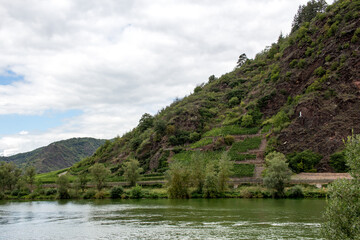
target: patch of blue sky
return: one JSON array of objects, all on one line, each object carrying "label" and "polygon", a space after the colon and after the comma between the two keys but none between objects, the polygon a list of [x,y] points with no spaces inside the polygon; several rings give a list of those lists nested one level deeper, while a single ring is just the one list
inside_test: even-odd
[{"label": "patch of blue sky", "polygon": [[52,111],[47,111],[41,115],[24,115],[14,114],[4,115],[0,115],[0,136],[6,135],[17,134],[23,131],[30,132],[28,133],[35,132],[42,132],[47,130],[53,128],[63,125],[66,120],[83,114],[81,110],[56,111],[50,110]]},{"label": "patch of blue sky", "polygon": [[10,70],[6,70],[5,72],[0,73],[0,85],[9,85],[15,82],[22,81],[24,80],[24,76],[16,74],[16,73]]}]

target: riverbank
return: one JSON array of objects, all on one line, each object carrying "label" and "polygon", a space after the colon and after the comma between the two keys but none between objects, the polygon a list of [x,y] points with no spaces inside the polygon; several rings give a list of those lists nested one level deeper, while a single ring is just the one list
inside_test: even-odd
[{"label": "riverbank", "polygon": [[[55,188],[37,188],[30,192],[15,190],[11,192],[5,192],[0,199],[9,200],[45,200],[68,199],[138,199],[143,198],[147,199],[168,198],[167,190],[165,187],[153,186],[138,186],[130,188],[131,187],[114,186],[116,187],[111,187],[105,188],[99,191],[92,188],[88,188],[84,190],[70,188],[68,191],[68,195],[64,197],[59,196],[58,190]],[[223,193],[215,195],[213,198],[274,198],[272,191],[260,185],[253,185],[243,184],[234,189],[229,189]],[[297,185],[293,186],[289,186],[285,189],[283,198],[325,198],[327,193],[327,188],[325,187],[320,188],[310,185]],[[189,194],[190,198],[205,198],[203,194],[195,191],[195,189],[190,189]]]}]

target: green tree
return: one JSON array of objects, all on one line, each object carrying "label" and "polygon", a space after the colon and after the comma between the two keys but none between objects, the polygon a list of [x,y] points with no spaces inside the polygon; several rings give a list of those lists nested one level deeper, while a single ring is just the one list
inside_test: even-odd
[{"label": "green tree", "polygon": [[288,166],[288,164],[286,161],[285,155],[281,153],[276,152],[272,152],[266,156],[266,161],[267,167],[265,171],[263,181],[265,186],[273,190],[273,195],[279,197],[283,197],[284,195],[284,191],[285,185],[290,179],[292,173]]},{"label": "green tree", "polygon": [[324,215],[325,222],[322,225],[322,235],[327,239],[360,239],[360,160],[360,135],[348,137],[345,143],[345,155],[347,163],[350,168],[350,173],[353,179],[343,179],[333,182],[328,189],[328,203]]},{"label": "green tree", "polygon": [[206,170],[206,174],[204,187],[204,191],[203,196],[206,198],[215,198],[217,197],[219,193],[218,184],[218,178],[215,171],[214,167],[215,166],[211,163],[207,165]]},{"label": "green tree", "polygon": [[245,53],[244,53],[240,55],[238,60],[237,63],[236,67],[239,68],[243,65],[245,64],[248,59]]},{"label": "green tree", "polygon": [[141,168],[140,169],[138,160],[137,160],[133,158],[124,163],[123,168],[124,173],[123,175],[128,182],[129,182],[130,186],[135,186],[140,176],[140,174],[143,170],[143,168]]},{"label": "green tree", "polygon": [[304,22],[309,22],[315,17],[317,13],[322,12],[324,12],[327,6],[327,4],[325,0],[310,0],[312,1],[308,1],[306,5],[300,5],[298,9],[298,11],[294,18],[292,25],[292,29],[291,32],[295,32],[296,30],[300,28],[301,24],[306,23]]},{"label": "green tree", "polygon": [[188,169],[189,168],[184,167],[184,165],[178,162],[174,162],[170,164],[169,169],[166,173],[166,177],[168,181],[167,184],[168,187],[167,190],[169,197],[170,198],[187,198],[189,197],[190,177],[190,173]]},{"label": "green tree", "polygon": [[92,176],[92,178],[96,185],[98,191],[102,191],[101,190],[105,185],[105,181],[110,172],[109,170],[105,168],[103,164],[96,163],[90,168],[90,172]]},{"label": "green tree", "polygon": [[36,170],[35,167],[31,166],[29,168],[28,166],[25,170],[25,171],[24,177],[25,181],[30,185],[31,189],[35,181]]},{"label": "green tree", "polygon": [[0,162],[0,192],[2,192],[5,190],[13,190],[17,182],[20,178],[21,174],[21,170],[14,165],[16,164],[12,163]]},{"label": "green tree", "polygon": [[154,120],[153,116],[148,113],[144,113],[139,121],[138,127],[141,132],[142,132],[149,128],[153,126],[153,122]]},{"label": "green tree", "polygon": [[202,153],[198,152],[194,152],[191,157],[190,162],[190,176],[192,184],[196,189],[197,193],[202,193],[205,182],[206,172],[204,171],[206,168],[206,162]]},{"label": "green tree", "polygon": [[70,196],[68,192],[70,185],[68,178],[66,175],[62,175],[60,176],[59,176],[57,180],[56,180],[58,196],[61,199],[66,199],[70,198]]},{"label": "green tree", "polygon": [[223,152],[221,158],[219,162],[219,171],[217,176],[218,180],[218,189],[220,193],[222,193],[227,189],[229,177],[231,176],[233,167],[233,162],[231,162],[230,156],[226,153],[228,152]]}]

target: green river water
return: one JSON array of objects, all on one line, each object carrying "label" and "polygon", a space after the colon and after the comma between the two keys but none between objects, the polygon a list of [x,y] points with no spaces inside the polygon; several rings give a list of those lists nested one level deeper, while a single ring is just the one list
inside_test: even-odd
[{"label": "green river water", "polygon": [[325,200],[313,199],[290,200],[260,199],[201,199],[179,200],[160,199],[154,200],[142,199],[144,200],[122,200],[114,201],[110,200],[88,201],[34,201],[28,202],[0,201],[0,239],[38,240],[67,239],[151,239],[320,239],[319,233],[323,210],[326,204]]}]

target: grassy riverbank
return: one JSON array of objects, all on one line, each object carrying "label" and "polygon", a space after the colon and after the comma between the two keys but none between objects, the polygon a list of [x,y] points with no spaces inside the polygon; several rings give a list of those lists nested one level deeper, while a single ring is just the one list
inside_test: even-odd
[{"label": "grassy riverbank", "polygon": [[[117,186],[119,187],[105,188],[99,191],[93,188],[88,188],[83,191],[78,189],[70,188],[68,190],[68,194],[67,199],[108,199],[112,198],[133,199],[146,198],[151,199],[164,198],[168,198],[167,190],[165,187],[155,186],[147,186],[125,187]],[[59,193],[56,188],[35,188],[32,192],[28,191],[19,191],[5,192],[1,199],[12,200],[53,200],[60,199]],[[273,196],[272,192],[268,189],[260,185],[242,185],[235,189],[230,189],[215,197],[220,198],[272,198]],[[325,198],[327,193],[327,188],[320,188],[320,189],[310,185],[296,185],[285,188],[285,198]],[[204,198],[203,194],[195,192],[195,189],[190,189],[190,198]]]}]

